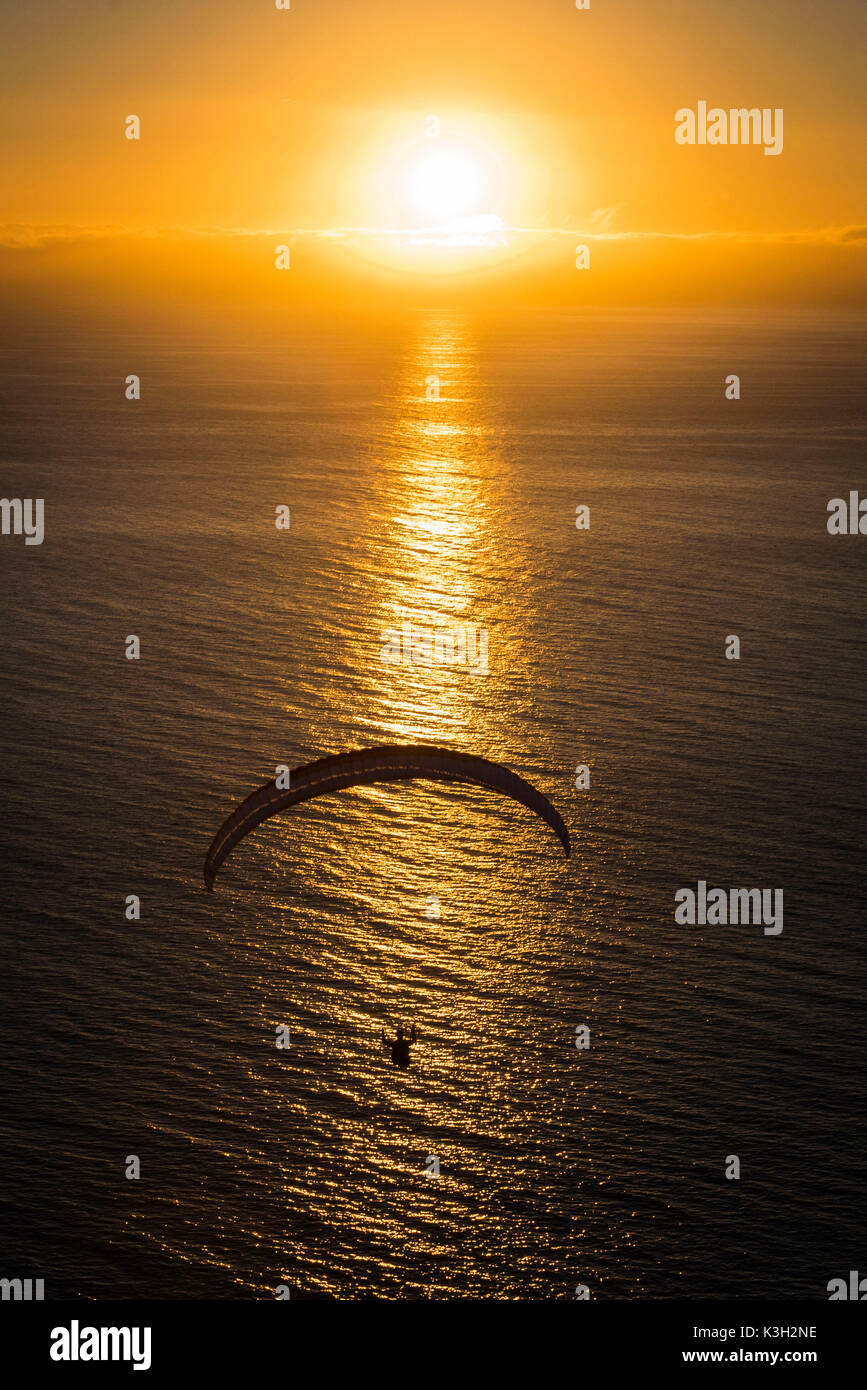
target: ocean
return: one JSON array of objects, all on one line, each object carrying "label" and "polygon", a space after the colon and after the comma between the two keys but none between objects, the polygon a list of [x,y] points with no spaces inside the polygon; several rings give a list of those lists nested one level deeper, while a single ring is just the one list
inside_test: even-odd
[{"label": "ocean", "polygon": [[[45,498],[44,544],[0,536],[0,613],[3,954],[0,1277],[44,1277],[47,1298],[272,1299],[452,1299],[642,1298],[827,1299],[827,1282],[864,1265],[864,862],[865,538],[827,533],[827,502],[866,485],[863,324],[856,318],[715,312],[533,312],[493,315],[408,309],[401,317],[240,320],[193,312],[175,320],[66,312],[10,319],[1,341],[2,496]],[[349,749],[423,742],[499,760],[540,788],[567,821],[573,855],[526,809],[481,789],[417,781],[351,790],[305,804],[259,828],[233,852],[209,894],[201,870],[212,835],[233,806],[276,770]],[[784,929],[677,924],[674,893],[698,883],[784,890]],[[383,661],[385,632],[484,630],[488,667]],[[419,1036],[408,1072],[391,1067],[379,1030],[415,1022]],[[124,399],[128,374],[141,376],[141,400]],[[728,374],[740,376],[741,399],[725,399]]]}]

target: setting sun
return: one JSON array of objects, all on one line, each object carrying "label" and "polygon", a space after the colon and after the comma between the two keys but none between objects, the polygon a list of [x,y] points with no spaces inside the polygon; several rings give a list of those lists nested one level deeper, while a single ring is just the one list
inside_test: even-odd
[{"label": "setting sun", "polygon": [[441,227],[457,219],[477,217],[496,212],[495,204],[499,190],[498,172],[493,159],[477,144],[455,137],[439,137],[416,144],[399,164],[395,173],[395,203],[403,224],[419,227]]}]

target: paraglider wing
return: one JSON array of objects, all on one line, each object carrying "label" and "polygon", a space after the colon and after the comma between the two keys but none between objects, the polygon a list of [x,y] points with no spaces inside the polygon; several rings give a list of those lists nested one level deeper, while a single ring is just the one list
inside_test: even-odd
[{"label": "paraglider wing", "polygon": [[559,814],[547,799],[529,783],[503,766],[480,757],[423,745],[378,747],[327,757],[292,770],[289,788],[278,788],[274,779],[250,794],[223,823],[211,843],[204,866],[204,881],[211,890],[219,869],[237,843],[263,821],[296,804],[350,786],[413,778],[469,782],[488,787],[517,801],[540,816],[557,833],[568,859],[570,852],[569,833]]}]

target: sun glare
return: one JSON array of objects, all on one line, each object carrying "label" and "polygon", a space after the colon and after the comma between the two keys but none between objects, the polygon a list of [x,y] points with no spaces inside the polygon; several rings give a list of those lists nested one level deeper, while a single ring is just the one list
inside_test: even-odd
[{"label": "sun glare", "polygon": [[394,196],[403,225],[428,228],[441,227],[458,219],[479,217],[491,212],[497,196],[498,175],[495,164],[481,147],[454,137],[445,137],[424,141],[410,150],[396,170]]},{"label": "sun glare", "polygon": [[[538,149],[528,152],[526,136],[518,129],[468,119],[458,131],[451,117],[452,129],[429,137],[418,134],[407,144],[405,116],[388,135],[384,132],[354,164],[352,180],[340,186],[341,201],[350,213],[344,226],[329,233],[348,253],[389,271],[438,276],[492,268],[528,250],[527,228],[532,222],[541,189]],[[523,226],[520,237],[514,236],[509,222],[519,208]]]}]

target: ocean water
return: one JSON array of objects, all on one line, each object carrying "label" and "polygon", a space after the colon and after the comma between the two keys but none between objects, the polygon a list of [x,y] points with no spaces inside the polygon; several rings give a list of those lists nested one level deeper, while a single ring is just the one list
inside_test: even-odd
[{"label": "ocean water", "polygon": [[[97,313],[11,321],[2,338],[3,496],[46,498],[45,544],[0,537],[3,1010],[0,1199],[4,1276],[44,1277],[47,1298],[272,1298],[279,1283],[301,1298],[568,1299],[579,1282],[596,1298],[825,1298],[827,1281],[863,1264],[864,1196],[864,594],[866,540],[827,534],[827,503],[865,480],[864,329],[855,318],[543,313],[485,320],[444,310],[383,322],[102,321]],[[406,741],[451,747],[504,762],[548,794],[571,830],[572,859],[529,811],[481,790],[419,782],[346,791],[270,821],[233,852],[210,895],[201,883],[204,852],[225,814],[277,768],[353,748]],[[674,893],[702,878],[713,886],[783,888],[784,931],[675,924]],[[383,633],[404,621],[433,629],[469,623],[488,632],[488,669],[383,663]],[[394,1070],[378,1038],[398,1021],[418,1024],[412,1069]],[[142,400],[123,399],[128,373],[142,376]],[[741,375],[741,401],[723,398],[728,373]],[[741,660],[724,659],[726,635],[740,635]],[[141,920],[125,920],[126,895],[141,896]],[[140,636],[141,660],[124,659],[127,635]],[[291,530],[275,529],[276,506],[291,507]],[[724,1179],[727,1155],[741,1159],[740,1181]],[[590,506],[590,530],[575,529],[576,506]],[[575,790],[576,765],[590,767],[590,789]],[[127,1155],[140,1157],[141,1179],[126,1180]]]}]

